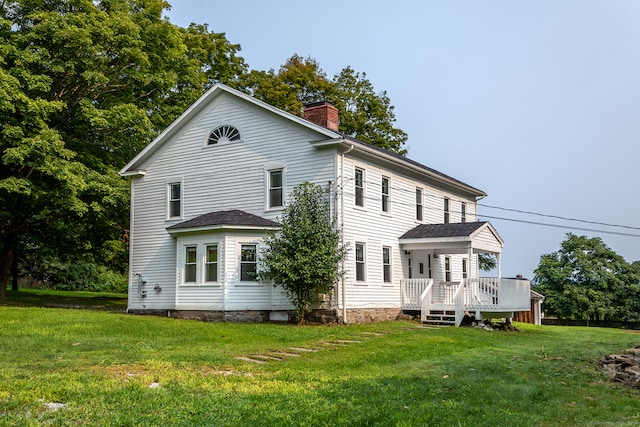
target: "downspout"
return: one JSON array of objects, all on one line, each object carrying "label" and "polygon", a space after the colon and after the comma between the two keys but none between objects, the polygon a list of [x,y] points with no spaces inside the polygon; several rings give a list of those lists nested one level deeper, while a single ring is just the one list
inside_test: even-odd
[{"label": "downspout", "polygon": [[[341,204],[341,223],[342,245],[345,241],[344,234],[344,190],[345,186],[344,171],[344,165],[345,155],[352,151],[354,149],[354,145],[352,143],[349,148],[345,151],[341,153],[341,198],[340,196]],[[342,306],[343,324],[347,324],[346,296],[346,287],[344,274],[346,266],[344,256],[342,262],[341,292],[342,300]]]}]

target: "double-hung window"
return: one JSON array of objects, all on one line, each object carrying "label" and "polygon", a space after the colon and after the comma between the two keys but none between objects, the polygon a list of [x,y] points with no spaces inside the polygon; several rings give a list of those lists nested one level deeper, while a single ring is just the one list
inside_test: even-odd
[{"label": "double-hung window", "polygon": [[444,213],[444,223],[449,223],[450,221],[450,199],[448,198],[444,198],[444,207],[443,205]]},{"label": "double-hung window", "polygon": [[168,217],[171,218],[181,217],[181,183],[170,183],[168,186]]},{"label": "double-hung window", "polygon": [[205,282],[218,282],[218,246],[215,244],[206,246],[205,271]]},{"label": "double-hung window", "polygon": [[416,188],[416,220],[421,222],[423,219],[423,198],[422,189],[420,188]]},{"label": "double-hung window", "polygon": [[197,246],[187,246],[185,249],[184,275],[183,279],[184,283],[195,283],[197,279]]},{"label": "double-hung window", "polygon": [[461,204],[461,222],[464,223],[466,222],[466,204],[467,203],[463,202]]},{"label": "double-hung window", "polygon": [[392,283],[391,272],[391,248],[386,246],[382,248],[382,253],[383,275],[383,279],[384,283]]},{"label": "double-hung window", "polygon": [[360,207],[364,207],[364,170],[356,167],[355,172],[355,205]]},{"label": "double-hung window", "polygon": [[268,208],[279,208],[283,206],[283,169],[279,169],[275,170],[270,170],[268,173]]},{"label": "double-hung window", "polygon": [[356,281],[365,281],[365,243],[356,243],[355,255],[356,271]]},{"label": "double-hung window", "polygon": [[241,247],[240,276],[240,281],[246,282],[257,281],[256,272],[257,274],[257,245],[253,244],[242,244]]},{"label": "double-hung window", "polygon": [[385,177],[382,177],[382,181],[381,185],[382,191],[382,211],[385,212],[389,212],[389,178]]},{"label": "double-hung window", "polygon": [[467,266],[467,260],[468,259],[464,258],[462,260],[462,275],[463,279],[466,279],[468,277]]}]

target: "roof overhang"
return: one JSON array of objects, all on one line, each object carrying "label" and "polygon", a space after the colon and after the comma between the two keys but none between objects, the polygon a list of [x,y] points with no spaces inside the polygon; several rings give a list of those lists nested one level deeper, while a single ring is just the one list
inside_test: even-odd
[{"label": "roof overhang", "polygon": [[241,225],[227,225],[223,224],[221,225],[212,225],[195,227],[173,228],[166,228],[167,232],[171,235],[175,235],[191,233],[198,233],[228,231],[257,231],[262,232],[279,230],[279,227],[273,226],[263,226]]},{"label": "roof overhang", "polygon": [[[471,233],[462,235],[450,236],[418,237],[399,238],[399,244],[403,250],[426,250],[431,251],[435,254],[453,254],[482,253],[489,253],[500,254],[504,246],[504,242],[490,223],[486,222],[481,225]],[[456,224],[449,224],[455,228]]]}]

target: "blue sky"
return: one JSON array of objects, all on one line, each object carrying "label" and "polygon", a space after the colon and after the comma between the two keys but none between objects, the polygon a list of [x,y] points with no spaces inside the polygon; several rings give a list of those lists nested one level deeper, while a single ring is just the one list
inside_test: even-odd
[{"label": "blue sky", "polygon": [[[502,276],[521,274],[531,279],[541,255],[557,250],[567,232],[601,237],[606,244],[629,261],[640,260],[640,6],[640,1],[548,0],[510,1],[372,1],[326,0],[321,2],[237,0],[225,2],[194,0],[173,0],[172,9],[166,13],[172,22],[183,27],[192,22],[209,24],[210,31],[226,33],[228,41],[242,45],[241,55],[252,69],[276,69],[294,53],[315,58],[330,78],[346,66],[365,73],[377,91],[386,91],[396,109],[397,126],[409,134],[409,157],[487,192],[489,196],[479,203],[480,220],[490,220],[506,243],[502,257]],[[637,228],[619,228],[522,214],[488,207],[493,206]],[[573,230],[569,226],[633,234],[637,237]],[[562,227],[549,227],[491,218],[487,216],[556,224]]]}]

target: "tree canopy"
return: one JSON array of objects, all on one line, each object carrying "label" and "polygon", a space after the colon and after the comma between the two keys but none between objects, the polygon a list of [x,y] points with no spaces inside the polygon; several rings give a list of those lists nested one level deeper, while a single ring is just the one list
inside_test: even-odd
[{"label": "tree canopy", "polygon": [[280,220],[280,231],[266,238],[262,258],[264,267],[259,276],[263,279],[272,280],[276,285],[281,286],[296,309],[298,321],[304,320],[312,305],[318,302],[318,295],[330,292],[341,275],[339,265],[346,255],[346,250],[340,240],[340,234],[330,216],[330,206],[327,192],[319,185],[306,182],[294,188]]},{"label": "tree canopy", "polygon": [[277,73],[272,69],[268,71],[251,71],[242,79],[241,86],[248,92],[257,98],[293,114],[302,116],[304,104],[322,100],[330,102],[336,106],[340,113],[339,131],[362,141],[405,155],[407,150],[403,147],[409,137],[404,131],[394,126],[396,119],[393,105],[385,92],[376,93],[372,84],[366,77],[366,73],[355,72],[350,66],[345,68],[330,80],[317,62],[313,59],[293,55],[281,67]]},{"label": "tree canopy", "polygon": [[243,59],[236,55],[239,47],[228,42],[222,35],[209,32],[205,26],[177,27],[161,16],[168,4],[161,0],[120,1],[58,0],[43,2],[20,0],[1,3],[0,10],[0,148],[2,166],[0,173],[0,300],[3,296],[14,254],[34,250],[45,256],[48,250],[60,257],[82,257],[124,272],[127,261],[126,251],[128,223],[129,184],[118,176],[117,171],[202,94],[203,90],[214,81],[233,82],[246,69]]},{"label": "tree canopy", "polygon": [[396,118],[386,93],[376,94],[366,76],[347,68],[332,80],[328,79],[315,60],[294,55],[277,71],[250,71],[240,54],[240,46],[229,42],[224,34],[210,31],[206,24],[191,24],[187,29],[176,26],[162,15],[169,5],[165,0],[51,0],[44,2],[28,0],[9,0],[0,3],[0,301],[12,271],[15,279],[16,262],[37,256],[72,262],[94,263],[122,273],[126,272],[129,217],[129,183],[118,176],[118,171],[216,82],[222,82],[295,114],[301,114],[303,103],[327,99],[343,110],[341,132],[402,153],[407,134],[393,127]]},{"label": "tree canopy", "polygon": [[590,238],[569,233],[558,251],[541,256],[540,262],[535,272],[536,290],[545,295],[544,307],[546,314],[566,319],[613,320],[640,320],[640,263],[636,262],[630,264],[622,257],[606,246],[600,238]]}]

